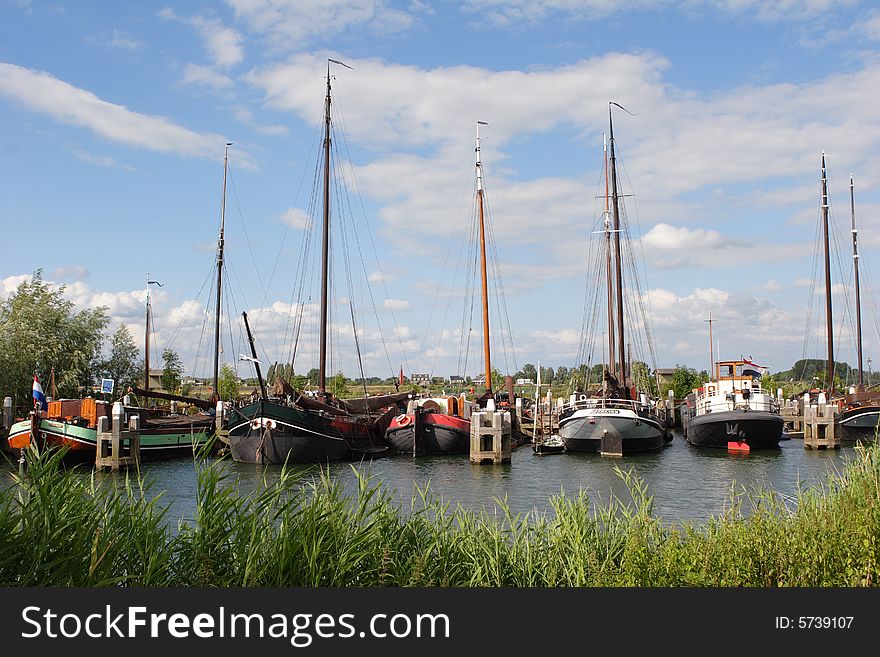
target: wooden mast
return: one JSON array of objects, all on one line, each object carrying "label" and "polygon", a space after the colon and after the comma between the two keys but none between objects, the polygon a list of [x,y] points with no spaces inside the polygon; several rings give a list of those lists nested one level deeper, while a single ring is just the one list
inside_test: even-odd
[{"label": "wooden mast", "polygon": [[150,388],[150,344],[151,322],[151,314],[150,285],[155,284],[161,286],[163,285],[157,281],[149,280],[149,272],[148,274],[147,289],[146,308],[145,339],[144,378],[145,376],[144,386],[144,390],[148,392]]},{"label": "wooden mast", "polygon": [[856,222],[854,206],[854,187],[853,176],[851,173],[850,180],[851,222],[854,274],[856,321],[857,353],[858,377],[858,389],[863,390],[863,354],[860,299],[859,268],[858,241],[858,231],[856,227]]},{"label": "wooden mast", "polygon": [[834,383],[833,327],[831,288],[830,253],[829,244],[829,230],[827,184],[825,154],[823,150],[821,158],[821,172],[822,200],[821,211],[823,232],[825,278],[826,323],[827,341],[827,351],[826,384],[829,392],[833,391]]},{"label": "wooden mast", "polygon": [[228,148],[232,142],[225,143],[223,183],[221,201],[221,219],[218,243],[215,321],[213,376],[213,396],[215,401],[219,399],[219,389],[218,385],[219,377],[220,326],[221,315],[222,275],[224,248],[225,216],[228,157]]},{"label": "wooden mast", "polygon": [[482,169],[480,155],[480,146],[479,125],[489,125],[483,121],[477,121],[476,151],[476,162],[477,194],[479,218],[479,232],[481,263],[483,336],[485,367],[485,385],[487,394],[492,392],[489,326],[488,291],[487,264],[485,234],[483,192]]},{"label": "wooden mast", "polygon": [[619,384],[626,388],[625,341],[623,307],[623,287],[621,255],[619,201],[614,143],[611,105],[617,103],[609,103],[609,123],[612,201],[615,260],[615,284],[616,308],[617,340],[619,375]]},{"label": "wooden mast", "polygon": [[145,325],[145,347],[144,370],[144,389],[149,392],[150,384],[150,332],[151,328],[150,323],[151,316],[150,293],[150,281],[147,281],[147,287],[146,308],[145,312],[146,316]]},{"label": "wooden mast", "polygon": [[612,278],[611,231],[611,213],[609,207],[608,148],[607,137],[603,134],[603,142],[605,177],[605,190],[604,227],[606,246],[606,279],[608,283],[607,308],[609,360],[607,364],[608,372],[616,372],[614,328],[614,305],[613,296],[610,291]]},{"label": "wooden mast", "polygon": [[324,121],[325,125],[324,138],[323,223],[322,242],[322,272],[320,313],[321,311],[318,394],[321,400],[326,399],[326,369],[327,347],[328,305],[329,237],[330,233],[330,134],[330,110],[331,104],[330,65],[328,61]]},{"label": "wooden mast", "polygon": [[712,325],[713,321],[712,316],[710,311],[708,320],[703,320],[709,324],[709,332],[710,354],[710,362],[709,377],[711,381],[715,371],[714,353],[713,348]]}]

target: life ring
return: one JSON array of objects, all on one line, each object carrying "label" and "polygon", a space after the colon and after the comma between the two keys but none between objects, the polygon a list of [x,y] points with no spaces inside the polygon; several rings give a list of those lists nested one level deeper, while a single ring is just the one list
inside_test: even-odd
[{"label": "life ring", "polygon": [[707,394],[709,395],[713,395],[715,391],[715,387],[713,386],[708,386],[707,389]]},{"label": "life ring", "polygon": [[400,427],[404,427],[408,425],[411,421],[410,415],[403,414],[394,419]]}]

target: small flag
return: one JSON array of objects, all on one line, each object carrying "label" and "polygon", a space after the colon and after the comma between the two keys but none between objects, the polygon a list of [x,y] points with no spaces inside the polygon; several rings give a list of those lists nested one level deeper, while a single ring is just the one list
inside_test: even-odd
[{"label": "small flag", "polygon": [[754,363],[749,360],[743,358],[742,375],[749,375],[757,377],[762,376],[766,372],[766,368],[758,365]]},{"label": "small flag", "polygon": [[40,410],[47,410],[48,408],[46,397],[36,375],[34,375],[34,378],[32,390],[32,395],[34,399],[34,406]]}]

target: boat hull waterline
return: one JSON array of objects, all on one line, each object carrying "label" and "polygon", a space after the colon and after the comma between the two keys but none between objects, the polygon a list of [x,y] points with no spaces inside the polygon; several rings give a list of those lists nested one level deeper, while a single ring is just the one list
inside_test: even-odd
[{"label": "boat hull waterline", "polygon": [[733,410],[729,411],[714,412],[689,418],[686,425],[685,434],[687,441],[694,446],[727,448],[729,442],[746,443],[750,449],[761,448],[776,448],[782,437],[784,422],[779,414],[770,412],[749,410]]},{"label": "boat hull waterline", "polygon": [[[213,427],[209,429],[193,425],[190,429],[170,428],[140,433],[140,452],[142,458],[165,458],[173,456],[190,454],[209,441],[214,432]],[[42,419],[39,426],[40,447],[68,447],[71,458],[95,456],[97,447],[97,429],[66,422]],[[8,444],[13,448],[20,449],[28,446],[31,439],[31,420],[25,420],[12,425],[8,438]]]},{"label": "boat hull waterline", "polygon": [[841,440],[845,442],[873,442],[877,441],[878,424],[880,420],[880,406],[867,406],[848,410],[838,416],[837,422]]},{"label": "boat hull waterline", "polygon": [[[458,454],[468,454],[470,449],[470,421],[459,417],[440,413],[425,413],[420,416],[423,424],[422,453],[429,455]],[[385,434],[386,439],[398,453],[412,454],[415,437],[415,421],[411,413],[395,417],[391,422]]]},{"label": "boat hull waterline", "polygon": [[347,460],[353,457],[353,445],[371,443],[371,424],[366,417],[330,416],[268,401],[260,401],[232,411],[229,420],[229,444],[234,460],[239,462],[273,464],[296,463],[316,463]]},{"label": "boat hull waterline", "polygon": [[622,454],[628,454],[661,450],[669,441],[669,433],[660,420],[648,415],[643,415],[627,409],[582,409],[561,420],[558,432],[564,443],[566,452],[601,452],[603,439],[607,436],[619,436]]}]

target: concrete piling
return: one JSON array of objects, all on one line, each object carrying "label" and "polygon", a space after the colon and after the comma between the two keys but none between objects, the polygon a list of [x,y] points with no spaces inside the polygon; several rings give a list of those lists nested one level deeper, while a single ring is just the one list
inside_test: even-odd
[{"label": "concrete piling", "polygon": [[8,396],[4,398],[3,404],[2,427],[0,427],[0,453],[12,454],[13,450],[9,446],[7,439],[8,433],[13,423],[13,402],[12,397]]},{"label": "concrete piling", "polygon": [[511,425],[510,414],[497,411],[493,408],[471,414],[470,462],[478,464],[490,464],[509,463],[511,459]]},{"label": "concrete piling", "polygon": [[837,406],[826,404],[821,397],[818,404],[807,404],[804,408],[803,428],[804,432],[804,449],[838,449],[840,445],[840,440],[836,430],[836,416],[838,412]]},{"label": "concrete piling", "polygon": [[127,428],[125,422],[125,412],[123,406],[120,402],[114,402],[112,409],[112,420],[106,416],[101,416],[98,421],[95,468],[100,469],[108,468],[112,470],[138,466],[140,462],[140,417],[136,415],[129,416]]}]

